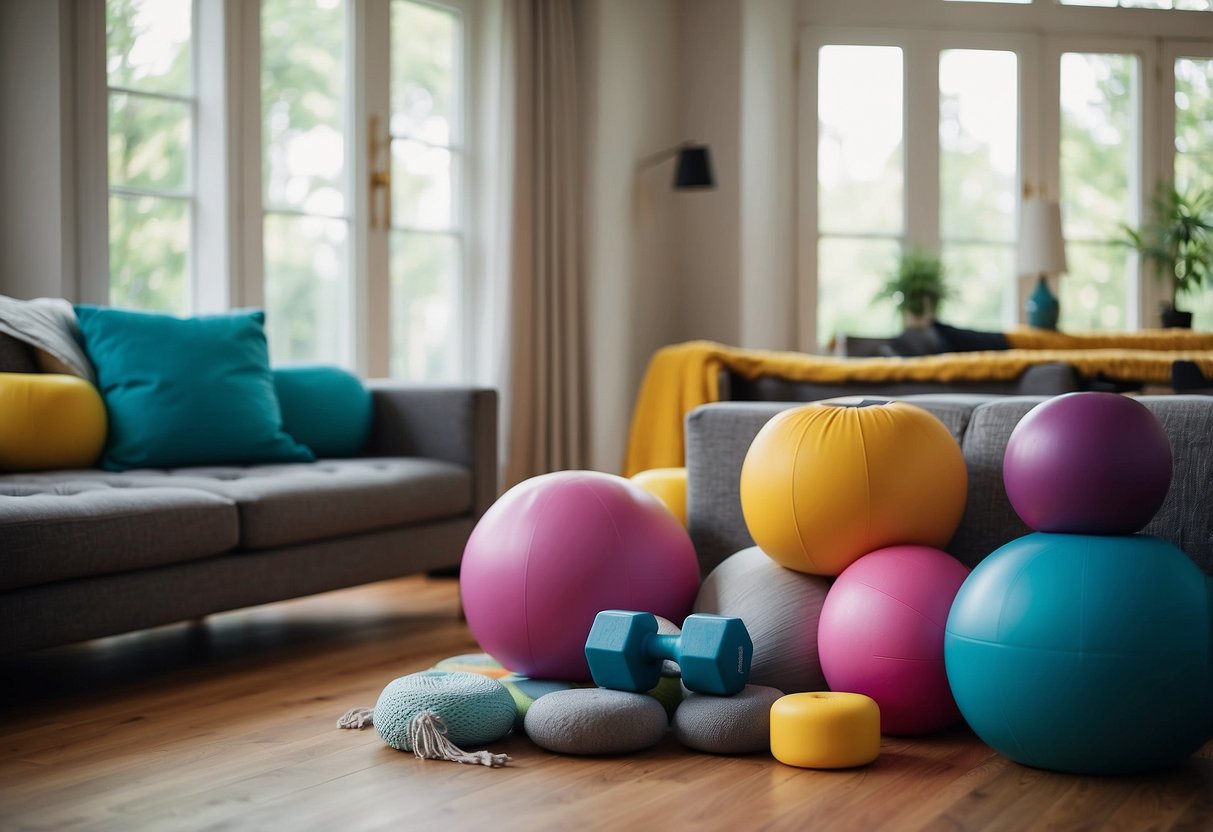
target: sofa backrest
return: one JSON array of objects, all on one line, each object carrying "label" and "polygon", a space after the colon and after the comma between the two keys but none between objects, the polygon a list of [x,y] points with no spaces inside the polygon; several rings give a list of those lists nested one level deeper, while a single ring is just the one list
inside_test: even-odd
[{"label": "sofa backrest", "polygon": [[[702,406],[688,415],[686,423],[686,453],[688,476],[688,525],[704,575],[732,553],[755,544],[746,527],[740,506],[739,479],[744,457],[754,436],[778,411],[802,405],[790,402],[728,402]],[[973,566],[1003,544],[1030,532],[1011,507],[1002,483],[1002,461],[1010,434],[1023,415],[1045,398],[941,394],[897,397],[934,413],[960,442],[970,477],[968,499],[961,525],[946,549],[966,565]],[[1161,510],[1142,532],[1160,537],[1178,545],[1209,575],[1213,569],[1213,396],[1148,396],[1139,398],[1160,420],[1169,437],[1175,462],[1171,488]]]}]

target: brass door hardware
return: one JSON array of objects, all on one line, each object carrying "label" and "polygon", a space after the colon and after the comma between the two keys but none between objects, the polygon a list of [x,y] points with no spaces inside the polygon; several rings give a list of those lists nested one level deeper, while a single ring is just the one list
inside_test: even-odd
[{"label": "brass door hardware", "polygon": [[[392,223],[391,162],[390,150],[391,146],[391,136],[388,132],[383,140],[379,140],[379,117],[372,114],[369,118],[368,139],[368,165],[370,169],[369,182],[369,224],[372,229],[378,227],[376,205],[380,189],[384,191],[384,215],[383,230],[390,230]],[[377,158],[382,149],[384,153],[383,167],[377,169]]]}]

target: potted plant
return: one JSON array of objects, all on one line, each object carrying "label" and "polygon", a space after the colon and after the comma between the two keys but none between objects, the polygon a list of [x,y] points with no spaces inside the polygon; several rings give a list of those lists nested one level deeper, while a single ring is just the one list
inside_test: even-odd
[{"label": "potted plant", "polygon": [[1162,323],[1164,327],[1176,326],[1191,327],[1191,313],[1177,309],[1180,294],[1191,297],[1207,282],[1213,282],[1213,190],[1199,191],[1190,196],[1182,194],[1172,185],[1163,184],[1152,200],[1148,221],[1137,230],[1122,225],[1126,244],[1136,249],[1143,260],[1151,265],[1157,278],[1169,282],[1171,287],[1171,299],[1162,303]]},{"label": "potted plant", "polygon": [[945,268],[937,255],[920,248],[909,248],[901,255],[896,270],[890,274],[877,296],[877,300],[892,299],[902,314],[904,325],[907,329],[929,326],[934,320],[941,302],[953,293],[947,285]]}]

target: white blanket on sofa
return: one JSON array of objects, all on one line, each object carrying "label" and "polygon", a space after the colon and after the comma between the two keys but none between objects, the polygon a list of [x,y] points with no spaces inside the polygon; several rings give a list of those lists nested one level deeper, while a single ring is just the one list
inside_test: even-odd
[{"label": "white blanket on sofa", "polygon": [[26,301],[0,295],[0,331],[34,347],[39,367],[45,372],[69,374],[81,377],[95,384],[96,380],[92,366],[82,345],[82,338],[73,306],[67,300],[55,298],[40,298]]}]

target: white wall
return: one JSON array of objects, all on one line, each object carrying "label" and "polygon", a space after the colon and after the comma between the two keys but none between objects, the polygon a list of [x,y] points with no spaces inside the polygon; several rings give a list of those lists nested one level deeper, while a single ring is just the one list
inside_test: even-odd
[{"label": "white wall", "polygon": [[798,348],[798,319],[796,253],[797,181],[796,115],[798,27],[798,0],[742,0],[740,151],[741,155],[741,179],[740,336],[737,343],[745,347],[786,350]]},{"label": "white wall", "polygon": [[23,298],[45,296],[76,297],[74,168],[70,146],[72,131],[72,32],[69,0],[29,1],[0,3],[0,294]]},{"label": "white wall", "polygon": [[587,283],[590,465],[599,470],[618,471],[621,467],[633,402],[646,362],[657,347],[681,339],[678,310],[682,292],[675,267],[674,204],[669,185],[673,172],[670,160],[647,170],[638,170],[637,161],[682,141],[677,102],[676,7],[674,0],[588,0],[577,5],[577,29],[582,113],[585,127],[586,273]]},{"label": "white wall", "polygon": [[678,249],[675,264],[682,292],[680,327],[667,333],[667,342],[692,339],[707,339],[729,344],[740,343],[738,304],[740,293],[739,265],[741,256],[741,202],[740,141],[741,103],[740,66],[741,52],[741,6],[734,0],[680,0],[678,7],[680,90],[680,115],[684,137],[709,144],[717,182],[716,190],[675,195],[680,223],[677,232]]}]

